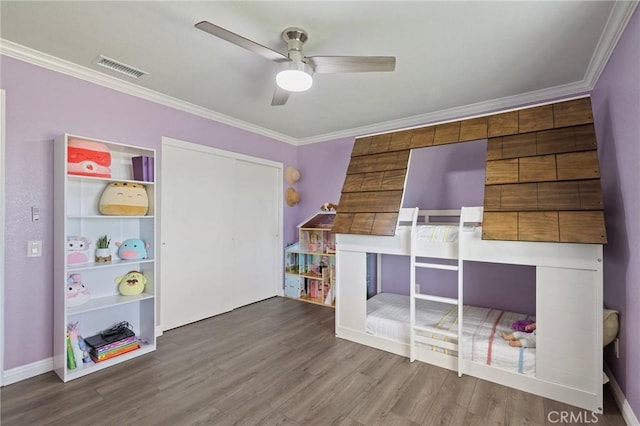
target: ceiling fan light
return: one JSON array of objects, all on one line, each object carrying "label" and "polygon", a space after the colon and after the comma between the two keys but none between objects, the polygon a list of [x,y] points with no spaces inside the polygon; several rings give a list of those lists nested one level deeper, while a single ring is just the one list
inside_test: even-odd
[{"label": "ceiling fan light", "polygon": [[278,73],[276,76],[276,84],[282,89],[291,92],[302,92],[311,88],[313,83],[312,68],[305,63],[301,62],[297,63],[293,62],[287,62],[284,66]]}]

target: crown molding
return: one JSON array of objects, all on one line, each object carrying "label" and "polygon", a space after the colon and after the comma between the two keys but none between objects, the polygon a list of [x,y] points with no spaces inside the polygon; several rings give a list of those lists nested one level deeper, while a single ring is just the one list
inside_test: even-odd
[{"label": "crown molding", "polygon": [[587,94],[594,88],[627,24],[639,2],[635,1],[615,1],[601,37],[587,69],[583,80],[567,84],[526,93],[408,117],[304,138],[297,138],[213,111],[105,74],[0,38],[0,53],[7,56],[87,81],[182,111],[266,137],[297,146],[339,139],[380,133],[471,118],[525,106],[546,103],[551,99],[558,100]]},{"label": "crown molding", "polygon": [[615,1],[613,7],[595,50],[586,72],[584,80],[587,84],[590,90],[593,90],[618,42],[639,3],[637,0],[632,1]]},{"label": "crown molding", "polygon": [[298,140],[290,136],[231,117],[158,92],[99,72],[94,70],[4,39],[0,38],[0,54],[86,81],[175,109],[263,136],[294,145],[298,145]]},{"label": "crown molding", "polygon": [[590,89],[585,80],[512,96],[505,97],[463,106],[441,110],[429,113],[374,124],[351,129],[343,132],[336,132],[308,138],[299,139],[298,144],[303,145],[347,137],[358,137],[409,129],[422,126],[442,124],[448,122],[462,120],[519,109],[525,106],[538,106],[563,100],[567,100],[586,96]]}]

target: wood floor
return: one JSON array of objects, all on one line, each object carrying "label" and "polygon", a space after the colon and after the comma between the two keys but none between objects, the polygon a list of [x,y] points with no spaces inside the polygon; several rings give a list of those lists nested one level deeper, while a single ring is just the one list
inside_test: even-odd
[{"label": "wood floor", "polygon": [[335,338],[333,309],[282,298],[272,298],[225,314],[167,332],[158,338],[158,351],[88,376],[63,384],[52,372],[1,388],[1,425],[224,425],[228,424],[339,425],[535,425],[558,424],[562,412],[573,413],[574,424],[625,425],[623,419],[609,392],[605,391],[605,414],[594,419],[589,412],[467,376],[460,378],[453,372],[418,362],[411,363],[405,358]]}]

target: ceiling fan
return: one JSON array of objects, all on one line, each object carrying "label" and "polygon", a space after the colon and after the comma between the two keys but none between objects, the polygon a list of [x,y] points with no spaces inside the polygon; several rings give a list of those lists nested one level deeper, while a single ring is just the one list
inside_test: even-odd
[{"label": "ceiling fan", "polygon": [[394,71],[396,58],[392,56],[303,56],[302,47],[308,38],[307,31],[293,26],[282,31],[282,37],[287,43],[287,54],[278,52],[209,22],[203,21],[194,25],[197,28],[255,53],[266,59],[279,64],[279,70],[276,76],[276,85],[271,105],[285,105],[291,92],[301,92],[309,89],[313,82],[313,74],[355,72],[383,72]]}]

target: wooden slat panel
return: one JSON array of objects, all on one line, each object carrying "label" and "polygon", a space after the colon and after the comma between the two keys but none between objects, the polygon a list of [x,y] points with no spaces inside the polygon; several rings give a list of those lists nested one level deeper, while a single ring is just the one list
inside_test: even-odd
[{"label": "wooden slat panel", "polygon": [[460,122],[454,122],[452,123],[448,123],[437,125],[435,128],[434,145],[438,145],[452,143],[456,143],[459,141],[460,127]]},{"label": "wooden slat panel", "polygon": [[550,130],[537,133],[537,140],[536,144],[537,148],[537,153],[541,155],[547,154],[568,152],[572,152],[576,150],[575,143],[575,138],[573,128],[562,128],[560,129]]},{"label": "wooden slat panel", "polygon": [[519,182],[533,182],[552,181],[557,179],[556,170],[556,159],[554,155],[549,155],[545,156],[542,156],[519,158]]},{"label": "wooden slat panel", "polygon": [[492,240],[509,240],[514,241],[518,239],[518,212],[486,212],[483,214],[482,237],[483,239]]},{"label": "wooden slat panel", "polygon": [[355,215],[349,233],[354,234],[371,234],[376,213],[359,213]]},{"label": "wooden slat panel", "polygon": [[373,172],[361,174],[348,175],[343,188],[343,192],[360,192],[386,190],[403,190],[406,172],[406,169],[402,169],[400,170],[394,170],[386,172]]},{"label": "wooden slat panel", "polygon": [[381,189],[381,186],[384,175],[385,172],[374,172],[368,173],[363,174],[362,184],[359,192],[368,191],[376,191]]},{"label": "wooden slat panel", "polygon": [[369,150],[373,137],[362,137],[364,138],[359,138],[355,140],[354,147],[353,146],[351,157],[365,155],[369,154]]},{"label": "wooden slat panel", "polygon": [[406,169],[410,150],[401,151],[363,156],[356,157],[352,157],[347,171],[348,174],[373,172],[400,169]]},{"label": "wooden slat panel", "polygon": [[353,193],[342,193],[339,205],[340,212],[352,213],[373,212],[399,212],[402,195],[402,190],[396,191],[359,192]]},{"label": "wooden slat panel", "polygon": [[351,157],[347,170],[347,174],[362,173],[369,167],[375,166],[375,161],[371,160],[370,156],[360,156],[356,157]]},{"label": "wooden slat panel", "polygon": [[488,139],[487,144],[487,160],[498,160],[503,158],[502,153],[502,145],[503,137],[498,137],[496,138],[492,138]]},{"label": "wooden slat panel", "polygon": [[358,173],[360,174],[350,174],[346,175],[345,181],[342,190],[344,192],[357,192],[361,191],[361,187],[365,174]]},{"label": "wooden slat panel", "polygon": [[504,136],[518,133],[518,111],[513,111],[511,112],[493,115],[488,117],[488,137]]},{"label": "wooden slat panel", "polygon": [[491,184],[510,183],[518,183],[518,159],[510,159],[508,160],[487,161],[486,168],[485,183],[489,185]]},{"label": "wooden slat panel", "polygon": [[392,137],[390,133],[382,134],[373,136],[373,139],[370,146],[369,153],[370,154],[384,153],[388,151],[390,142]]},{"label": "wooden slat panel", "polygon": [[522,210],[534,210],[538,208],[537,191],[537,183],[529,183],[527,184],[520,184],[502,185],[501,194],[501,202],[500,209],[503,210],[517,211]]},{"label": "wooden slat panel", "polygon": [[391,140],[389,146],[389,151],[407,150],[411,148],[412,130],[402,131],[392,133]]},{"label": "wooden slat panel", "polygon": [[427,127],[419,128],[413,130],[412,134],[411,143],[411,148],[419,148],[433,145],[435,130],[435,126],[431,126]]},{"label": "wooden slat panel", "polygon": [[352,223],[354,218],[354,214],[347,213],[341,212],[337,212],[331,231],[337,233],[348,234],[351,228]]},{"label": "wooden slat panel", "polygon": [[584,210],[602,210],[604,207],[600,179],[594,180],[578,181],[580,204],[580,208]]},{"label": "wooden slat panel", "polygon": [[502,139],[502,158],[506,159],[509,158],[514,158],[530,156],[534,156],[537,154],[536,149],[536,137],[535,133],[528,133],[526,134],[504,136]]},{"label": "wooden slat panel", "polygon": [[584,243],[603,244],[607,242],[604,218],[604,213],[601,211],[571,211],[563,212],[559,212],[560,234],[560,242]]},{"label": "wooden slat panel", "polygon": [[558,212],[522,212],[518,213],[518,240],[523,241],[534,241],[559,242],[559,231]]},{"label": "wooden slat panel", "polygon": [[554,126],[553,111],[552,105],[545,105],[537,107],[525,109],[519,111],[519,132],[522,133],[531,132],[548,129],[552,129]]},{"label": "wooden slat panel", "polygon": [[538,183],[538,204],[540,210],[576,210],[580,209],[580,197],[578,189],[578,183],[575,181],[571,181],[567,182],[554,182]]},{"label": "wooden slat panel", "polygon": [[564,127],[592,123],[593,119],[590,97],[553,104],[554,118],[554,128]]},{"label": "wooden slat panel", "polygon": [[486,139],[488,131],[488,117],[477,117],[479,118],[470,119],[461,121],[460,126],[459,142],[468,141],[483,139]]},{"label": "wooden slat panel", "polygon": [[398,213],[376,213],[372,229],[370,234],[377,235],[383,235],[392,236],[395,234],[395,230],[397,223],[398,217]]},{"label": "wooden slat panel", "polygon": [[576,150],[595,150],[597,147],[595,131],[593,124],[586,125],[573,127],[575,138],[575,144]]},{"label": "wooden slat panel", "polygon": [[384,172],[384,174],[380,188],[382,190],[403,190],[404,188],[405,181],[407,169],[403,169],[399,170],[396,170]]},{"label": "wooden slat panel", "polygon": [[504,185],[491,185],[485,186],[484,193],[484,211],[491,211],[500,210],[501,206],[501,189]]},{"label": "wooden slat panel", "polygon": [[584,152],[579,152],[563,154],[559,154],[556,156],[557,160],[557,172],[559,180],[582,179],[596,178],[600,176],[599,171],[597,153],[596,151],[582,151]]}]

